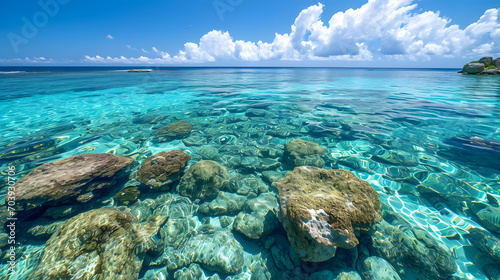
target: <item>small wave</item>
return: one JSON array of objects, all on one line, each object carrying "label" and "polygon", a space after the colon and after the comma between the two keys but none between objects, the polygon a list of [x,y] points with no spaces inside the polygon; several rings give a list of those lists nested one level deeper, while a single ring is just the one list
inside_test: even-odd
[{"label": "small wave", "polygon": [[26,73],[26,71],[0,71],[0,74],[11,74],[22,73]]}]

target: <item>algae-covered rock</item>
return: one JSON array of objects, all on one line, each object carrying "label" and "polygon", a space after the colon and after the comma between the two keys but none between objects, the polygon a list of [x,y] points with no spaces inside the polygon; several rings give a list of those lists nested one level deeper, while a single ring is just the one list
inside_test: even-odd
[{"label": "algae-covered rock", "polygon": [[94,197],[94,195],[105,190],[116,183],[120,177],[122,170],[133,162],[133,158],[127,157],[117,156],[110,154],[94,153],[96,154],[83,154],[60,160],[53,162],[46,163],[32,171],[16,183],[16,210],[22,211],[49,206],[58,206],[62,204],[68,204],[85,203]]},{"label": "algae-covered rock", "polygon": [[143,253],[137,245],[145,236],[133,226],[134,216],[116,209],[103,208],[85,212],[70,219],[60,226],[48,241],[43,251],[38,264],[34,269],[30,279],[110,279],[137,279],[142,265],[143,257],[139,255]]},{"label": "algae-covered rock", "polygon": [[374,250],[377,254],[390,262],[394,267],[404,270],[411,270],[423,276],[427,279],[445,279],[457,271],[457,267],[455,262],[449,251],[442,248],[433,237],[423,230],[410,228],[406,229],[407,233],[403,230],[407,226],[401,225],[395,226],[383,221],[374,226],[375,231],[371,236]]},{"label": "algae-covered rock", "polygon": [[200,205],[199,211],[204,214],[212,216],[225,215],[232,215],[236,214],[241,211],[242,207],[247,200],[247,197],[236,194],[220,191],[217,196],[214,200],[210,202],[206,202]]},{"label": "algae-covered rock", "polygon": [[138,198],[140,194],[140,192],[137,187],[132,187],[134,186],[130,187],[127,187],[121,190],[114,196],[114,200],[116,201],[117,205],[132,205]]},{"label": "algae-covered rock", "polygon": [[190,197],[192,199],[208,200],[216,197],[219,190],[228,182],[229,176],[225,167],[214,161],[206,160],[197,163],[190,167],[186,172],[177,188],[179,194]]},{"label": "algae-covered rock", "polygon": [[156,132],[156,136],[162,137],[165,141],[169,141],[177,139],[181,139],[187,137],[190,133],[192,129],[192,124],[186,121],[177,121],[179,122],[174,122],[162,127]]},{"label": "algae-covered rock", "polygon": [[309,166],[323,167],[325,164],[326,153],[326,149],[320,146],[316,143],[299,139],[295,139],[289,143],[285,145],[285,149],[283,157],[285,162],[294,167],[306,165]]},{"label": "algae-covered rock", "polygon": [[151,188],[160,190],[168,187],[172,183],[180,179],[187,162],[191,159],[190,155],[180,150],[174,150],[167,153],[164,151],[150,157],[145,161],[142,164],[137,174],[137,180],[146,185],[150,186]]},{"label": "algae-covered rock", "polygon": [[378,193],[366,182],[358,178],[348,171],[344,170],[326,170],[315,167],[301,166],[286,174],[285,178],[278,181],[277,185],[280,201],[280,219],[287,233],[288,239],[303,260],[318,262],[327,260],[334,256],[337,246],[347,249],[353,248],[359,243],[355,235],[356,230],[368,231],[374,221],[380,221],[381,206]]},{"label": "algae-covered rock", "polygon": [[28,229],[28,235],[38,239],[44,239],[46,240],[50,238],[57,230],[63,223],[63,221],[57,221],[57,222],[38,224]]},{"label": "algae-covered rock", "polygon": [[385,260],[379,257],[370,257],[364,260],[361,267],[362,271],[361,273],[364,280],[399,280],[401,279],[398,274],[395,270],[393,266]]},{"label": "algae-covered rock", "polygon": [[251,239],[258,239],[273,231],[279,223],[276,214],[278,206],[278,202],[275,194],[270,192],[261,194],[257,197],[249,200],[244,204],[243,211],[236,216],[233,226],[234,229]]}]

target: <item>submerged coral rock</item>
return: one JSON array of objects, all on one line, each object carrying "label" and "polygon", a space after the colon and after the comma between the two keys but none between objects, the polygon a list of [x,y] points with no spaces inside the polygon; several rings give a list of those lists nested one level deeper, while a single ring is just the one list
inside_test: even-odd
[{"label": "submerged coral rock", "polygon": [[84,203],[89,200],[83,197],[93,198],[96,193],[104,191],[108,187],[116,183],[120,176],[115,176],[126,167],[132,163],[133,159],[129,157],[117,156],[110,154],[94,153],[96,154],[83,154],[60,160],[53,162],[46,163],[32,171],[16,183],[16,210],[27,210],[47,206],[57,206],[63,204],[70,204],[78,202]]},{"label": "submerged coral rock", "polygon": [[188,267],[185,267],[181,269],[176,271],[174,274],[174,279],[177,280],[197,280],[206,278],[202,270],[198,264],[192,264]]},{"label": "submerged coral rock", "polygon": [[186,121],[177,121],[179,122],[174,122],[162,127],[156,132],[156,136],[162,137],[165,141],[169,141],[177,139],[181,139],[186,137],[191,133],[192,127],[191,123],[190,123]]},{"label": "submerged coral rock", "polygon": [[342,272],[334,279],[337,280],[360,280],[362,279],[360,275],[356,271],[353,271],[349,272]]},{"label": "submerged coral rock", "polygon": [[140,237],[133,228],[132,223],[134,218],[130,214],[114,209],[104,208],[89,211],[76,216],[65,222],[48,241],[41,255],[38,266],[33,269],[30,279],[115,279],[137,279],[142,265],[142,258],[137,255],[140,251],[135,248]]},{"label": "submerged coral rock", "polygon": [[190,197],[192,199],[208,200],[216,197],[219,190],[228,182],[229,176],[225,167],[214,161],[205,160],[197,163],[190,167],[186,172],[177,188],[177,190],[181,195]]},{"label": "submerged coral rock", "polygon": [[455,261],[448,251],[444,249],[427,233],[424,230],[411,228],[407,230],[408,233],[402,230],[406,226],[395,226],[383,221],[374,226],[375,231],[371,236],[374,249],[377,254],[387,260],[393,265],[398,268],[406,270],[412,270],[428,279],[444,279],[456,272],[457,268]]},{"label": "submerged coral rock", "polygon": [[132,205],[138,198],[140,194],[140,192],[137,187],[126,187],[117,193],[114,197],[114,199],[117,203],[117,205]]},{"label": "submerged coral rock", "polygon": [[393,266],[385,260],[379,257],[370,257],[363,261],[362,266],[362,275],[364,280],[399,280],[401,279],[398,274],[395,270]]},{"label": "submerged coral rock", "polygon": [[190,135],[189,137],[182,140],[185,145],[188,146],[201,146],[207,144],[207,139],[201,135],[200,134]]},{"label": "submerged coral rock", "polygon": [[285,151],[283,157],[285,162],[289,164],[294,167],[306,165],[310,166],[323,167],[325,164],[326,153],[326,149],[320,146],[316,143],[299,139],[295,139],[289,143],[285,145]]},{"label": "submerged coral rock", "polygon": [[374,221],[381,220],[380,214],[381,210],[379,195],[368,183],[358,178],[348,171],[344,170],[328,170],[307,166],[301,166],[286,174],[285,178],[278,181],[277,185],[280,201],[280,219],[286,231],[290,242],[303,260],[308,261],[319,262],[327,260],[334,256],[337,246],[348,249],[353,248],[359,243],[355,235],[355,230],[368,231]]},{"label": "submerged coral rock", "polygon": [[249,200],[244,204],[243,211],[236,216],[234,223],[233,228],[247,237],[251,239],[258,239],[273,231],[278,225],[278,220],[275,213],[277,212],[278,202],[275,194],[270,192],[261,194],[257,197]]},{"label": "submerged coral rock", "polygon": [[180,150],[174,150],[167,153],[164,151],[150,157],[145,161],[142,164],[137,174],[137,180],[144,184],[149,186],[154,189],[163,189],[167,187],[172,183],[179,180],[181,178],[182,172],[185,167],[187,162],[191,159],[190,155]]},{"label": "submerged coral rock", "polygon": [[206,215],[214,216],[221,215],[233,215],[238,213],[242,208],[247,199],[247,197],[236,194],[224,192],[220,191],[217,196],[213,201],[203,203],[198,210]]},{"label": "submerged coral rock", "polygon": [[472,211],[479,219],[484,227],[496,233],[500,233],[500,207],[495,207],[485,203],[477,201],[473,201],[469,204],[469,207]]},{"label": "submerged coral rock", "polygon": [[201,264],[205,268],[212,271],[228,274],[233,274],[239,272],[242,268],[244,259],[243,254],[243,247],[234,238],[231,232],[227,231],[217,231],[219,232],[201,233],[187,240],[180,253],[186,256],[193,262]]},{"label": "submerged coral rock", "polygon": [[488,254],[494,260],[500,265],[500,239],[497,238],[492,234],[487,231],[477,228],[473,228],[469,230],[469,236],[468,240],[476,247],[480,250]]}]

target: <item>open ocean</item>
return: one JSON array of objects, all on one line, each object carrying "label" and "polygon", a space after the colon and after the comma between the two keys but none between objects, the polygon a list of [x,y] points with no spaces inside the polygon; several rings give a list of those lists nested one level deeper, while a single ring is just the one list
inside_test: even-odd
[{"label": "open ocean", "polygon": [[[500,279],[500,169],[500,79],[496,76],[457,75],[457,69],[241,68],[161,68],[149,73],[127,73],[127,67],[0,67],[0,167],[1,173],[0,198],[3,214],[7,211],[5,200],[8,190],[8,172],[13,165],[16,171],[13,177],[18,180],[42,164],[87,153],[108,153],[135,158],[130,177],[96,202],[69,214],[36,216],[18,222],[16,232],[16,268],[9,272],[9,228],[0,232],[1,256],[0,279],[43,279],[30,277],[42,265],[42,252],[51,235],[68,219],[93,208],[117,208],[116,193],[123,187],[134,186],[138,197],[118,207],[135,215],[150,206],[146,202],[167,194],[191,207],[191,212],[176,218],[178,223],[164,224],[152,240],[163,245],[153,253],[138,254],[140,270],[139,279],[326,279],[361,279],[353,273],[341,278],[340,274],[363,270],[359,261],[363,257],[378,256],[390,263],[401,279]],[[294,169],[282,158],[285,145],[297,138],[316,143],[325,148],[324,169],[345,169],[369,183],[379,193],[384,221],[403,229],[408,239],[425,247],[421,255],[391,257],[390,245],[386,254],[372,247],[371,232],[356,233],[361,244],[353,249],[338,249],[333,259],[319,263],[302,261],[297,256],[280,222],[270,223],[266,214],[279,212],[278,192],[272,178],[280,178]],[[186,170],[201,160],[213,160],[226,168],[230,187],[223,187],[220,192],[247,202],[235,210],[210,213],[197,210],[203,203],[212,203],[210,209],[228,205],[212,205],[224,199],[199,201],[178,195],[176,182],[168,189],[152,193],[133,178],[142,163],[153,154],[180,149],[190,155]],[[440,271],[440,257],[425,255],[434,246],[440,246],[457,268],[453,274],[436,273],[437,277],[419,274],[418,269],[407,264],[424,262]],[[168,124],[185,120],[193,126],[190,135],[181,139],[159,139],[157,131]],[[209,250],[233,250],[243,247],[242,261],[233,269],[224,266],[224,256]],[[248,228],[273,226],[254,238],[233,224],[244,214]],[[274,202],[263,215],[252,201],[270,196]],[[190,246],[192,240],[207,236],[202,247]],[[62,274],[52,279],[95,279]],[[232,248],[226,249],[207,241],[231,244]],[[208,262],[203,254],[209,254],[214,264]],[[480,234],[471,234],[471,229],[481,229]],[[187,261],[172,260],[187,255]],[[92,266],[85,262],[86,270],[92,271]],[[167,246],[161,241],[176,240]],[[185,234],[188,219],[190,235]],[[174,234],[167,229],[177,227]]]}]

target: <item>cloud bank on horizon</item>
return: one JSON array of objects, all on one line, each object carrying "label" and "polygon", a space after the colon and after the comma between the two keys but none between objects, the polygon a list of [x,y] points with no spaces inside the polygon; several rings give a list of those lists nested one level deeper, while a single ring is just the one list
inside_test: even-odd
[{"label": "cloud bank on horizon", "polygon": [[[234,40],[228,31],[213,30],[202,36],[198,43],[186,42],[183,49],[173,56],[154,47],[150,48],[155,57],[143,56],[135,57],[85,56],[84,62],[107,63],[169,64],[238,61],[259,61],[280,60],[285,61],[358,60],[367,61],[382,56],[400,60],[428,60],[434,56],[449,58],[487,54],[500,54],[500,23],[499,18],[500,8],[486,10],[480,19],[463,29],[451,24],[451,20],[440,17],[439,12],[428,11],[424,12],[414,12],[417,7],[413,0],[370,0],[360,8],[336,13],[325,23],[320,19],[325,5],[319,3],[302,10],[291,27],[291,32],[286,34],[276,34],[272,42]],[[148,53],[143,48],[142,53]]]}]

